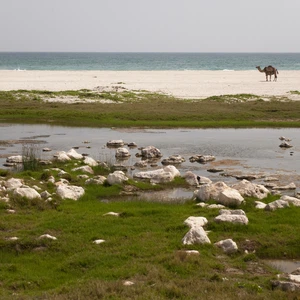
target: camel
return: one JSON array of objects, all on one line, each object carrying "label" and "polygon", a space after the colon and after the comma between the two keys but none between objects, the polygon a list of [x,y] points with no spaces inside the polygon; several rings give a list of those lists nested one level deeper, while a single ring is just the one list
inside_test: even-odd
[{"label": "camel", "polygon": [[274,81],[277,81],[277,74],[279,74],[278,70],[270,65],[269,66],[264,68],[265,69],[261,69],[260,66],[255,67],[261,72],[265,73],[266,75],[266,81],[268,81],[268,76],[270,76],[270,82],[271,80],[271,76],[274,75]]}]

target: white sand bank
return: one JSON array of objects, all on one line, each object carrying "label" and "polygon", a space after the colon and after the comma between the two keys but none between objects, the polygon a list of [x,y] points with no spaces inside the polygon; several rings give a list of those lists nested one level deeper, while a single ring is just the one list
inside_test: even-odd
[{"label": "white sand bank", "polygon": [[277,82],[266,82],[264,74],[256,70],[250,71],[26,71],[0,70],[0,90],[16,90],[20,89],[31,90],[49,90],[53,91],[68,90],[91,89],[98,87],[121,85],[130,90],[144,90],[156,92],[160,92],[182,98],[193,98],[198,99],[210,96],[217,95],[248,93],[263,96],[286,96],[294,100],[300,100],[300,95],[292,95],[288,92],[296,90],[300,91],[300,71],[289,71],[279,70],[278,78]]}]

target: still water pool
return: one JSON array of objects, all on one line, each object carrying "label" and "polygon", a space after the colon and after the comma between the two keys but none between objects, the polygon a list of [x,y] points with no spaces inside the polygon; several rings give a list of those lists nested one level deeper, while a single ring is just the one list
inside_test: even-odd
[{"label": "still water pool", "polygon": [[[219,180],[226,181],[219,173],[211,173],[206,170],[213,167],[222,168],[226,172],[239,172],[243,174],[256,173],[262,173],[268,176],[279,176],[284,183],[294,182],[299,188],[300,180],[300,130],[291,128],[287,129],[134,129],[100,128],[69,127],[45,125],[0,124],[0,165],[2,166],[8,156],[22,154],[22,143],[34,144],[38,147],[41,158],[47,159],[52,158],[56,151],[67,151],[74,147],[78,147],[77,152],[87,154],[97,160],[105,161],[112,164],[116,162],[114,149],[107,148],[106,143],[111,140],[121,139],[126,143],[135,142],[139,148],[151,145],[157,147],[162,153],[164,158],[174,154],[179,154],[187,160],[178,167],[182,174],[189,170],[200,176],[205,176],[215,181]],[[195,154],[210,155],[217,157],[214,162],[206,164],[190,163],[188,158]],[[131,157],[127,160],[121,162],[125,165],[132,166],[138,159],[134,154],[141,152],[136,148],[130,149]],[[278,138],[282,136],[291,139],[292,148],[285,149],[278,146],[282,143]],[[41,152],[44,147],[51,148],[52,152]],[[163,167],[159,161],[157,167]]]}]

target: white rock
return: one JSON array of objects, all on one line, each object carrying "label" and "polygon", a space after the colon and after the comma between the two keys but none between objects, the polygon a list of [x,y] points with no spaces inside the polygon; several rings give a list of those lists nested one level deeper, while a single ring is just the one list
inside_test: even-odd
[{"label": "white rock", "polygon": [[22,179],[11,178],[9,179],[5,182],[5,186],[7,190],[7,191],[11,191],[17,188],[22,186],[24,182],[23,181]]},{"label": "white rock", "polygon": [[84,163],[85,164],[90,166],[93,167],[97,166],[98,164],[96,160],[90,157],[86,156],[85,156],[83,161]]},{"label": "white rock", "polygon": [[15,189],[13,194],[14,196],[23,197],[29,199],[41,199],[41,195],[34,189],[29,187],[23,186]]},{"label": "white rock", "polygon": [[295,282],[300,283],[300,275],[296,275],[290,274],[288,276],[290,280],[294,281]]},{"label": "white rock", "polygon": [[265,210],[270,211],[275,211],[273,210],[289,207],[289,203],[286,201],[282,200],[278,199],[280,200],[276,200],[267,204],[265,208]]},{"label": "white rock", "polygon": [[114,216],[119,217],[120,215],[120,213],[113,212],[109,212],[102,215],[105,216]]},{"label": "white rock", "polygon": [[63,199],[68,199],[77,200],[84,195],[85,192],[83,188],[78,186],[71,186],[63,184],[59,184],[61,185],[58,185],[56,191],[57,195],[61,197]]},{"label": "white rock", "polygon": [[244,199],[237,190],[231,188],[227,188],[220,192],[218,199],[216,199],[217,202],[226,206],[233,205],[240,205],[244,200]]},{"label": "white rock", "polygon": [[212,205],[208,205],[207,208],[212,209],[221,209],[225,208],[225,206],[220,204],[210,204]]},{"label": "white rock", "polygon": [[123,147],[121,147],[117,149],[115,155],[116,158],[127,158],[131,156],[131,155],[128,149]]},{"label": "white rock", "polygon": [[220,215],[241,215],[246,216],[245,212],[241,209],[230,210],[228,209],[221,209],[219,212]]},{"label": "white rock", "polygon": [[187,171],[184,176],[185,179],[188,184],[192,186],[197,186],[199,183],[197,177],[198,176],[190,171]]},{"label": "white rock", "polygon": [[8,240],[15,241],[20,239],[17,237],[10,237],[6,239]]},{"label": "white rock", "polygon": [[237,252],[238,248],[236,243],[231,239],[225,239],[227,240],[222,240],[214,244],[215,245],[220,248],[227,254],[232,254]]},{"label": "white rock", "polygon": [[167,158],[164,159],[160,162],[164,165],[175,164],[175,165],[180,164],[183,162],[185,162],[185,160],[182,156],[178,155],[172,155]]},{"label": "white rock", "polygon": [[176,176],[180,176],[180,172],[179,171],[176,167],[172,165],[169,165],[165,167],[164,168],[150,171],[142,172],[138,172],[134,174],[135,179],[136,178],[145,179],[150,179],[150,182],[155,183],[165,182],[169,182],[173,180]]},{"label": "white rock", "polygon": [[87,185],[90,184],[103,185],[106,179],[106,177],[99,175],[97,176],[93,177],[95,178],[90,178],[85,181],[86,186]]},{"label": "white rock", "polygon": [[222,214],[224,215],[220,215],[215,218],[215,221],[220,223],[221,222],[228,222],[232,223],[237,224],[247,225],[248,223],[249,222],[247,217],[243,215],[230,215]]},{"label": "white rock", "polygon": [[73,149],[70,149],[67,153],[68,156],[72,159],[74,159],[79,160],[83,158],[83,156],[76,151],[76,150],[72,148]]},{"label": "white rock", "polygon": [[64,162],[72,160],[71,159],[67,154],[65,151],[59,151],[53,156],[54,158],[54,159],[60,162]]},{"label": "white rock", "polygon": [[109,140],[111,141],[107,142],[107,146],[110,147],[120,147],[124,146],[124,141],[122,140]]},{"label": "white rock", "polygon": [[298,207],[300,206],[300,199],[296,198],[297,197],[293,197],[286,195],[282,195],[284,196],[281,196],[280,200],[282,200],[288,202],[288,203]]},{"label": "white rock", "polygon": [[98,244],[104,243],[106,241],[102,239],[96,239],[98,240],[94,240],[93,243]]},{"label": "white rock", "polygon": [[55,179],[54,176],[50,176],[48,180],[48,182],[55,184],[53,183],[55,183]]},{"label": "white rock", "polygon": [[200,244],[211,243],[209,239],[205,230],[200,226],[196,227],[192,227],[186,234],[182,240],[182,243],[185,245]]},{"label": "white rock", "polygon": [[260,201],[255,201],[256,206],[254,206],[258,209],[265,209],[265,208],[267,204],[264,203]]},{"label": "white rock", "polygon": [[295,182],[294,184],[293,182],[289,184],[284,186],[278,186],[272,188],[275,190],[292,190],[296,189],[296,187]]},{"label": "white rock", "polygon": [[72,171],[79,171],[91,174],[94,174],[94,172],[92,168],[90,166],[86,165],[85,166],[77,167],[78,168],[73,168]]},{"label": "white rock", "polygon": [[142,148],[141,153],[142,157],[149,158],[158,158],[162,157],[162,155],[160,151],[160,150],[153,146],[148,146],[144,148]]},{"label": "white rock", "polygon": [[270,192],[267,188],[262,185],[256,184],[255,184],[245,179],[231,186],[235,189],[238,190],[241,195],[247,197],[252,197],[260,199],[266,198]]},{"label": "white rock", "polygon": [[57,238],[48,234],[43,234],[45,235],[42,235],[38,238],[41,239],[45,238],[53,240],[57,240]]},{"label": "white rock", "polygon": [[199,255],[200,254],[199,251],[195,250],[187,250],[184,252],[188,255]]},{"label": "white rock", "polygon": [[6,160],[6,162],[11,163],[22,163],[23,159],[24,158],[20,155],[15,155],[17,156],[9,156]]},{"label": "white rock", "polygon": [[107,182],[111,185],[117,184],[121,184],[126,181],[128,181],[128,178],[126,177],[124,172],[122,171],[116,171],[112,173],[107,176]]},{"label": "white rock", "polygon": [[125,286],[129,286],[134,285],[134,282],[130,281],[124,281],[123,284]]},{"label": "white rock", "polygon": [[199,188],[196,193],[195,191],[195,196],[200,200],[205,202],[212,199],[213,200],[218,200],[221,192],[226,189],[230,189],[229,185],[228,187],[224,182],[215,182],[217,183],[205,184],[199,187]]},{"label": "white rock", "polygon": [[197,217],[191,216],[187,218],[184,222],[184,224],[190,227],[191,229],[192,227],[205,226],[208,222],[208,220],[204,217]]}]

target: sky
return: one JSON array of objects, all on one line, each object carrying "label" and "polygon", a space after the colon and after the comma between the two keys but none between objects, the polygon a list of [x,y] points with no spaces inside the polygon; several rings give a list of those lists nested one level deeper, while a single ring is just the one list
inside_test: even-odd
[{"label": "sky", "polygon": [[93,52],[300,52],[300,40],[299,36],[300,22],[300,0],[161,0],[0,0],[1,8],[0,29],[0,51]]}]

